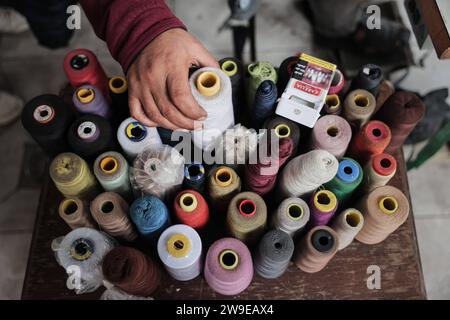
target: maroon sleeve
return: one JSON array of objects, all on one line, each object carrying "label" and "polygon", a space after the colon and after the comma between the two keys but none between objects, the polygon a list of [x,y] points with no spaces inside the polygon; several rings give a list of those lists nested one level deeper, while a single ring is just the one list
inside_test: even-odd
[{"label": "maroon sleeve", "polygon": [[105,40],[114,59],[120,63],[125,73],[135,58],[145,46],[161,33],[173,28],[185,28],[182,22],[172,13],[163,0],[79,0],[94,29],[98,37]]}]

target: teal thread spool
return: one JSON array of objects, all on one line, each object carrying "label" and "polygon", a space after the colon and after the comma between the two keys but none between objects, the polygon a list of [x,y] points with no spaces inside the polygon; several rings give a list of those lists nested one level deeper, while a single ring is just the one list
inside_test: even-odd
[{"label": "teal thread spool", "polygon": [[348,158],[344,158],[340,161],[337,174],[332,180],[324,185],[325,189],[329,190],[335,194],[338,200],[338,202],[341,206],[347,200],[361,183],[363,178],[363,171],[361,167],[358,162],[352,159]]}]

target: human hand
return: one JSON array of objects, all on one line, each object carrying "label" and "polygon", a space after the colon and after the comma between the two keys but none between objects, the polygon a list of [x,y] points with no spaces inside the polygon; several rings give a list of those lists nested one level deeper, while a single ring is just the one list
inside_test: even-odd
[{"label": "human hand", "polygon": [[183,29],[171,29],[161,34],[146,46],[130,67],[127,74],[129,85],[129,103],[131,116],[143,124],[150,127],[159,126],[172,130],[179,129],[194,130],[207,115],[204,109],[199,106],[192,95],[189,83],[189,68],[193,65],[201,67],[219,67],[218,62],[203,46],[197,39]]}]

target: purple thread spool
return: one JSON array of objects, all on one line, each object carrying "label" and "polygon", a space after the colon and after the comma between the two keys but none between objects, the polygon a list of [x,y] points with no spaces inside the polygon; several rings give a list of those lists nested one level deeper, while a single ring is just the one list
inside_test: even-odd
[{"label": "purple thread spool", "polygon": [[93,86],[89,85],[83,85],[75,90],[73,97],[73,102],[76,108],[80,113],[87,114],[94,114],[108,119],[111,118],[111,109],[109,104],[99,89]]},{"label": "purple thread spool", "polygon": [[338,202],[336,196],[331,191],[327,190],[320,190],[315,193],[312,197],[310,203],[311,216],[310,222],[312,226],[320,226],[327,225],[332,218],[336,212],[338,206]]},{"label": "purple thread spool", "polygon": [[206,256],[204,272],[205,279],[210,287],[219,294],[226,295],[237,295],[246,289],[251,283],[253,276],[253,264],[251,255],[246,245],[239,240],[232,238],[224,238],[214,242],[209,249]]}]

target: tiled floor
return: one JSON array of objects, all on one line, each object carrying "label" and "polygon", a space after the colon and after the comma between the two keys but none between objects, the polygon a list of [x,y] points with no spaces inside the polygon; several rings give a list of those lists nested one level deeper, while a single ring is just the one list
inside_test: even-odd
[{"label": "tiled floor", "polygon": [[[30,141],[19,122],[0,130],[0,182],[0,249],[0,299],[19,299],[25,269],[39,192],[36,188],[21,188],[17,190],[25,147]],[[412,199],[427,290],[429,298],[440,299],[450,299],[450,249],[447,245],[450,241],[450,201],[448,196],[450,189],[450,154],[445,150],[421,168],[409,174]],[[68,48],[52,51],[39,47],[30,33],[17,36],[0,35],[0,88],[7,88],[26,100],[43,93],[56,93],[65,79],[61,66],[63,57]],[[311,37],[311,28],[301,13],[295,10],[291,0],[277,1],[277,2],[265,0],[258,19],[258,33],[257,38],[259,58],[278,64],[285,57],[300,51],[316,52]],[[217,58],[231,55],[232,51],[230,32],[217,33],[217,29],[228,16],[225,0],[169,0],[169,4],[178,16],[183,19],[192,33],[196,35]],[[423,93],[441,86],[450,84],[450,62],[438,61],[432,53],[425,61],[425,69],[415,68],[402,85],[406,88],[417,90]],[[87,18],[82,18],[82,30],[77,33],[71,43],[69,48],[86,47],[97,53],[108,74],[120,74],[120,66],[111,59],[103,42],[97,39],[89,25]]]}]

